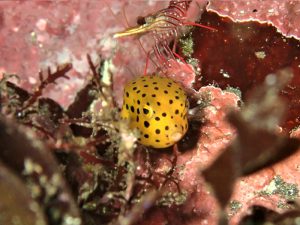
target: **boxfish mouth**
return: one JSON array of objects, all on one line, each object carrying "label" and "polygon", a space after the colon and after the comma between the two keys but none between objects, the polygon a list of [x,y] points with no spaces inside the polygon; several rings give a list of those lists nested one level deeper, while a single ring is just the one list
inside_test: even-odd
[{"label": "boxfish mouth", "polygon": [[182,138],[183,134],[182,132],[176,131],[172,133],[169,137],[169,139],[173,142],[177,142]]}]

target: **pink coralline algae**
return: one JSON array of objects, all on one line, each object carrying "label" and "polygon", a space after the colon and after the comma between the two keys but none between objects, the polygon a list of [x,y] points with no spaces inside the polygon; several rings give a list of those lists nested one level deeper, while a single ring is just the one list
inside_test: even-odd
[{"label": "pink coralline algae", "polygon": [[[137,17],[152,14],[168,6],[169,1],[86,1],[75,0],[71,1],[0,1],[0,75],[2,79],[0,83],[0,127],[0,145],[6,149],[10,142],[15,143],[8,151],[0,151],[0,169],[4,168],[0,183],[17,183],[32,194],[27,198],[20,194],[21,201],[34,203],[37,216],[45,223],[78,225],[93,224],[185,225],[224,224],[238,225],[257,222],[257,215],[261,215],[260,222],[279,224],[286,219],[293,219],[299,216],[299,160],[300,66],[300,2],[290,0],[212,1],[192,0],[188,12],[187,21],[198,22],[215,30],[194,27],[183,29],[186,33],[169,43],[176,57],[165,59],[168,63],[162,72],[148,53],[152,51],[155,42],[152,34],[114,39],[112,35],[128,27],[137,26]],[[189,128],[184,138],[174,146],[160,151],[137,144],[136,132],[128,130],[126,122],[120,120],[119,113],[124,85],[134,77],[152,73],[167,76],[181,83],[190,99]],[[16,205],[5,201],[5,205],[17,210]],[[12,193],[22,193],[16,188]],[[15,160],[15,153],[21,155]],[[3,192],[0,196],[0,200],[4,198]],[[10,220],[10,213],[5,219]]]},{"label": "pink coralline algae", "polygon": [[[179,143],[178,147],[181,152],[178,156],[175,169],[173,175],[178,182],[179,187],[187,194],[187,200],[181,205],[166,206],[155,208],[146,214],[145,219],[138,224],[155,224],[159,225],[167,222],[175,225],[184,224],[216,224],[219,211],[219,206],[216,201],[212,196],[211,190],[208,189],[203,178],[199,176],[199,169],[207,168],[218,155],[224,150],[224,146],[228,145],[235,134],[235,130],[228,123],[225,118],[227,111],[236,109],[240,98],[230,92],[223,92],[221,89],[213,87],[204,87],[199,90],[199,95],[210,95],[210,105],[204,108],[203,119],[206,121],[204,126],[197,122],[191,123],[191,127],[189,132],[183,140]],[[151,160],[154,166],[154,170],[161,173],[170,170],[171,165],[169,160],[172,156],[167,153],[159,151],[153,152]],[[166,191],[172,191],[176,193],[177,189],[171,179],[166,186]],[[197,133],[202,134],[197,137]]]},{"label": "pink coralline algae", "polygon": [[299,22],[300,20],[300,4],[298,0],[275,1],[252,0],[240,1],[227,1],[221,0],[219,1],[213,1],[209,2],[207,9],[216,12],[220,15],[227,16],[231,18],[235,21],[257,21],[261,23],[268,23],[273,25],[277,28],[279,32],[286,36],[293,36],[298,39],[300,38]]},{"label": "pink coralline algae", "polygon": [[[66,107],[72,102],[77,91],[82,88],[88,77],[88,72],[89,68],[86,59],[86,55],[90,54],[93,60],[97,61],[99,56],[107,58],[112,57],[119,47],[116,45],[116,41],[112,38],[113,33],[122,29],[126,26],[125,17],[122,13],[123,8],[128,13],[127,18],[133,24],[136,20],[136,16],[145,14],[145,10],[156,10],[164,5],[163,3],[142,3],[130,5],[125,1],[66,1],[62,2],[32,1],[1,1],[0,4],[1,11],[0,16],[0,24],[1,28],[0,37],[0,52],[2,56],[0,60],[0,72],[19,74],[20,78],[20,85],[28,90],[34,87],[38,84],[38,79],[37,75],[39,70],[45,70],[49,67],[53,70],[59,65],[72,62],[73,66],[73,70],[68,74],[72,77],[72,82],[68,83],[63,80],[56,85],[48,88],[44,94],[50,96],[61,104]],[[145,64],[145,54],[137,44],[130,47],[130,42],[125,43],[131,50],[132,59],[128,60],[122,59],[121,64],[129,69],[126,73],[136,67],[132,62],[138,62],[141,74],[142,69]],[[129,10],[134,10],[137,14],[131,14]],[[115,71],[121,70],[116,64]],[[125,51],[121,49],[120,52]],[[62,91],[64,95],[60,94]]]}]

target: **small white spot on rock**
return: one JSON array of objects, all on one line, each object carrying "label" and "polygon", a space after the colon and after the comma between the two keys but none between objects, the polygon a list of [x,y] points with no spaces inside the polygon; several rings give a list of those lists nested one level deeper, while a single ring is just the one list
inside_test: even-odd
[{"label": "small white spot on rock", "polygon": [[31,42],[36,42],[37,36],[36,32],[32,31],[30,34]]},{"label": "small white spot on rock", "polygon": [[29,83],[34,85],[34,84],[38,83],[37,82],[36,78],[30,76],[28,79]]},{"label": "small white spot on rock", "polygon": [[222,69],[220,69],[220,75],[221,73],[223,77],[226,78],[230,78],[230,74]]},{"label": "small white spot on rock", "polygon": [[67,48],[63,48],[63,50],[57,53],[57,60],[58,64],[61,64],[70,63],[71,59],[71,53],[69,49]]},{"label": "small white spot on rock", "polygon": [[259,52],[255,52],[255,56],[259,59],[264,59],[266,57],[266,53],[263,51],[257,51]]},{"label": "small white spot on rock", "polygon": [[83,56],[79,59],[75,58],[77,57],[72,57],[72,62],[74,70],[78,72],[78,73],[82,73],[83,74],[88,72],[89,70],[89,66],[85,59],[85,55],[81,55]]},{"label": "small white spot on rock", "polygon": [[18,32],[19,31],[19,27],[14,27],[11,29],[15,32]]},{"label": "small white spot on rock", "polygon": [[44,31],[46,28],[47,24],[47,20],[45,19],[40,19],[36,22],[36,26],[39,30]]},{"label": "small white spot on rock", "polygon": [[78,14],[74,16],[72,21],[71,25],[67,27],[67,31],[68,30],[70,34],[73,34],[76,30],[80,22],[80,15]]}]

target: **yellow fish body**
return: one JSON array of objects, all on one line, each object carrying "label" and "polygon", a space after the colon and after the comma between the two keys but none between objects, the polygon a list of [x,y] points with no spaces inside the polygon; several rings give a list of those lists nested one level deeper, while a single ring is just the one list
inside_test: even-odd
[{"label": "yellow fish body", "polygon": [[170,78],[153,75],[139,77],[127,84],[124,91],[124,98],[121,113],[121,118],[129,120],[130,129],[138,129],[140,136],[138,140],[142,145],[158,148],[165,148],[173,145],[183,137],[188,128],[187,114],[189,106],[187,97],[181,86]]}]

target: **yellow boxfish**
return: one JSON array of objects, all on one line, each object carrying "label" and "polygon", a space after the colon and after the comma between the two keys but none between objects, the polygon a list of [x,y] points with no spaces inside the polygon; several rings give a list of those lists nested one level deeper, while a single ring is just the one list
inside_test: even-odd
[{"label": "yellow boxfish", "polygon": [[124,90],[124,98],[121,113],[121,118],[129,120],[129,125],[131,129],[137,129],[140,134],[138,140],[142,145],[158,148],[165,148],[173,145],[183,137],[188,128],[187,114],[189,106],[188,100],[186,94],[182,88],[181,85],[169,78],[156,75],[149,75],[136,78],[127,84]]}]

